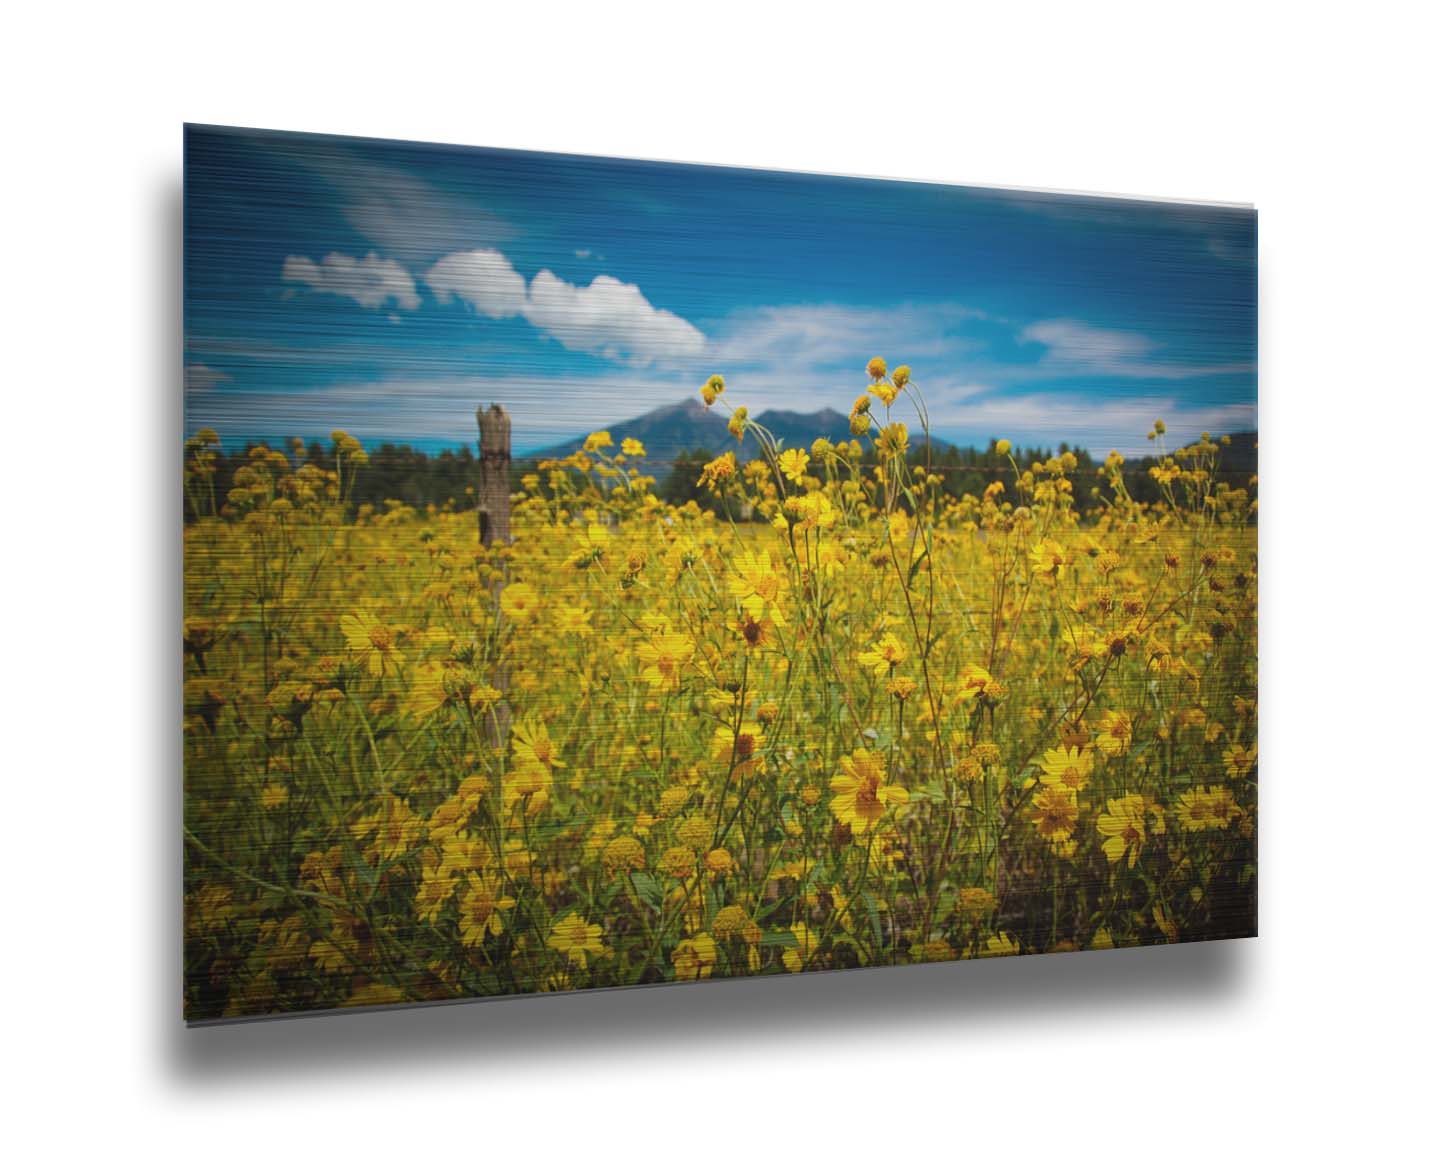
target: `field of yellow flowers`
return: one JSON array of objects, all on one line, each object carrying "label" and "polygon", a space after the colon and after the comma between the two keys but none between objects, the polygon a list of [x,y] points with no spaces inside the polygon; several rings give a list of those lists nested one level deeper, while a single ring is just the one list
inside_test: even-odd
[{"label": "field of yellow flowers", "polygon": [[[576,455],[544,465],[514,498],[513,545],[480,549],[474,511],[351,506],[349,487],[366,460],[360,443],[337,431],[332,469],[257,447],[228,492],[215,491],[216,436],[202,431],[186,445],[185,612],[185,1011],[188,1019],[1170,942],[1253,934],[1256,914],[1256,492],[1218,481],[1218,441],[1174,449],[1152,473],[1165,499],[1147,507],[1130,498],[1121,457],[1082,477],[1068,452],[991,485],[982,497],[949,498],[926,462],[928,419],[919,383],[876,358],[851,415],[852,441],[780,446],[711,377],[703,399],[729,412],[732,435],[761,447],[751,463],[722,455],[702,476],[722,511],[662,504],[634,464],[645,446],[597,432]],[[1082,518],[1073,510],[1075,486],[1100,489],[1100,513]]]}]

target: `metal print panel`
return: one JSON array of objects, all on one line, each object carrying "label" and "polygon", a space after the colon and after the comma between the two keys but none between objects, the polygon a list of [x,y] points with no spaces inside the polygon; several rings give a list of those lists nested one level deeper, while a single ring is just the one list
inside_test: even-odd
[{"label": "metal print panel", "polygon": [[1248,210],[189,126],[185,135],[184,442],[184,1013],[187,1021],[1250,936],[1256,931],[1256,214]]}]

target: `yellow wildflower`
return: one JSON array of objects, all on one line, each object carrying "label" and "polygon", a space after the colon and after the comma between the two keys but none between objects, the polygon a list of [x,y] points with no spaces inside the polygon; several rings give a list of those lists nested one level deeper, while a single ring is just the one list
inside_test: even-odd
[{"label": "yellow wildflower", "polygon": [[1040,762],[1041,782],[1048,787],[1067,789],[1076,793],[1084,788],[1094,769],[1094,758],[1089,749],[1080,749],[1067,744],[1046,751]]},{"label": "yellow wildflower", "polygon": [[802,449],[788,449],[781,453],[778,459],[778,464],[781,471],[788,479],[797,484],[804,479],[810,456]]},{"label": "yellow wildflower", "polygon": [[641,678],[650,686],[652,691],[675,691],[679,689],[681,672],[693,653],[694,645],[688,638],[672,633],[655,634],[636,646],[636,654],[642,666]]},{"label": "yellow wildflower", "polygon": [[1095,743],[1106,756],[1113,757],[1123,755],[1128,748],[1132,737],[1132,720],[1128,713],[1108,709],[1101,719],[1095,738]]},{"label": "yellow wildflower", "polygon": [[659,869],[662,873],[676,880],[686,880],[694,875],[696,858],[693,849],[677,845],[666,850],[661,857]]},{"label": "yellow wildflower", "polygon": [[704,465],[699,484],[713,492],[726,481],[734,477],[736,473],[736,460],[733,452],[727,452]]},{"label": "yellow wildflower", "polygon": [[404,993],[398,988],[384,983],[368,983],[357,989],[340,1005],[345,1008],[370,1007],[399,1003],[404,1000]]},{"label": "yellow wildflower", "polygon": [[1064,787],[1047,786],[1040,789],[1034,802],[1035,812],[1031,819],[1040,837],[1053,844],[1069,841],[1076,827],[1078,819],[1078,807],[1074,791]]},{"label": "yellow wildflower", "polygon": [[406,705],[411,714],[422,720],[430,716],[446,704],[450,697],[446,682],[446,670],[444,665],[432,661],[417,665],[413,673],[411,690]]},{"label": "yellow wildflower", "polygon": [[898,394],[898,390],[890,383],[883,381],[878,381],[867,386],[867,392],[881,400],[887,409],[892,405]]},{"label": "yellow wildflower", "polygon": [[547,805],[554,786],[552,774],[541,764],[522,764],[505,774],[502,780],[502,798],[507,812],[521,801],[525,801],[525,815],[530,818],[538,815]]},{"label": "yellow wildflower", "polygon": [[611,840],[603,849],[602,862],[608,876],[613,879],[617,874],[643,871],[645,867],[645,851],[639,840],[629,835],[621,835]]},{"label": "yellow wildflower", "polygon": [[370,815],[360,819],[352,827],[352,833],[359,841],[373,836],[374,850],[381,860],[391,860],[406,854],[417,843],[424,824],[401,798],[389,794],[381,802],[380,808]]},{"label": "yellow wildflower", "polygon": [[501,608],[505,615],[514,623],[528,622],[540,606],[539,596],[531,585],[521,581],[507,584],[501,594]]},{"label": "yellow wildflower", "polygon": [[1148,807],[1145,798],[1130,792],[1107,803],[1107,813],[1099,816],[1096,823],[1097,830],[1103,839],[1102,850],[1112,864],[1125,858],[1129,868],[1135,866],[1146,837],[1145,819]]},{"label": "yellow wildflower", "polygon": [[1067,560],[1066,549],[1057,541],[1049,538],[1038,543],[1031,549],[1030,558],[1032,569],[1037,575],[1058,579],[1062,574]]},{"label": "yellow wildflower", "polygon": [[1189,789],[1177,798],[1176,814],[1183,829],[1187,831],[1221,830],[1227,827],[1241,813],[1228,789],[1219,786],[1203,787]]},{"label": "yellow wildflower", "polygon": [[466,888],[461,897],[459,927],[462,941],[468,946],[481,947],[488,935],[498,936],[505,930],[499,913],[516,907],[516,899],[502,894],[500,877],[472,874],[468,879]]},{"label": "yellow wildflower", "polygon": [[689,939],[681,941],[672,952],[671,958],[675,968],[675,979],[683,981],[702,979],[710,976],[717,959],[717,951],[714,939],[708,934],[702,932]]},{"label": "yellow wildflower", "polygon": [[404,662],[404,657],[396,648],[397,638],[392,630],[380,622],[373,612],[360,608],[355,613],[341,616],[340,625],[349,649],[365,659],[367,668],[372,676],[380,677],[393,672]]},{"label": "yellow wildflower", "polygon": [[554,924],[547,939],[547,947],[563,954],[567,960],[583,970],[588,968],[589,957],[601,955],[604,951],[601,928],[587,922],[577,914],[572,912]]},{"label": "yellow wildflower", "polygon": [[870,649],[857,655],[857,662],[877,676],[882,676],[892,671],[907,659],[908,651],[903,642],[892,632],[886,632]]},{"label": "yellow wildflower", "polygon": [[722,846],[711,850],[704,855],[704,863],[707,874],[712,881],[724,878],[735,870],[736,864],[730,852]]},{"label": "yellow wildflower", "polygon": [[841,771],[830,780],[830,788],[835,794],[831,801],[830,807],[838,822],[848,827],[855,836],[863,836],[883,817],[887,806],[902,806],[909,802],[909,792],[901,786],[885,784],[884,758],[881,753],[861,748],[840,758]]},{"label": "yellow wildflower", "polygon": [[795,946],[783,950],[782,961],[786,969],[793,973],[800,972],[812,957],[819,943],[819,937],[803,922],[795,922],[787,929],[795,937]]},{"label": "yellow wildflower", "polygon": [[882,461],[896,459],[904,461],[909,445],[908,428],[903,421],[896,421],[887,425],[881,430],[877,447],[877,453]]},{"label": "yellow wildflower", "polygon": [[1256,746],[1252,744],[1249,748],[1237,743],[1232,745],[1222,754],[1222,761],[1226,768],[1226,775],[1231,778],[1237,778],[1250,775],[1254,768],[1257,757]]},{"label": "yellow wildflower", "polygon": [[512,733],[515,758],[525,764],[537,763],[549,769],[566,767],[565,762],[558,758],[558,750],[545,724],[539,720],[521,719],[515,723]]},{"label": "yellow wildflower", "polygon": [[756,552],[742,551],[733,559],[734,571],[726,578],[730,594],[738,598],[741,608],[757,620],[770,619],[783,628],[785,621],[780,605],[785,589],[784,573],[774,567],[769,551]]}]

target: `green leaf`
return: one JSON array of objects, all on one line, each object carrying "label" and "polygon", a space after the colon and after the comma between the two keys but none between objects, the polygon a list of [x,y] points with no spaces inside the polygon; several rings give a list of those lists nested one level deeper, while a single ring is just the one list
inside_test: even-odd
[{"label": "green leaf", "polygon": [[882,930],[876,902],[872,894],[868,891],[863,894],[862,901],[867,911],[870,924],[874,938],[877,943],[882,940]]},{"label": "green leaf", "polygon": [[654,911],[659,911],[664,897],[664,891],[652,876],[646,873],[632,873],[631,880],[637,894],[642,901]]}]

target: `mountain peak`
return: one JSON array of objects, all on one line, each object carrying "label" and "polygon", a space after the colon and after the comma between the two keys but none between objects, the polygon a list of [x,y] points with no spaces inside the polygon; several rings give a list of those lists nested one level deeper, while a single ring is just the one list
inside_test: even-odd
[{"label": "mountain peak", "polygon": [[671,413],[702,414],[708,410],[697,398],[689,397],[682,400],[669,404],[656,407],[640,419],[648,418]]},{"label": "mountain peak", "polygon": [[848,427],[848,418],[828,406],[814,412],[805,413],[783,409],[770,409],[756,416],[755,420],[763,425],[773,421],[791,424],[805,422],[811,422],[818,426],[832,424],[838,421],[845,421]]},{"label": "mountain peak", "polygon": [[[752,437],[748,437],[738,446],[727,430],[728,416],[706,406],[693,396],[676,402],[659,406],[640,416],[613,424],[607,429],[617,444],[627,437],[642,441],[648,456],[635,464],[651,474],[663,472],[680,453],[702,449],[715,455],[734,449],[742,459],[751,459],[757,450]],[[808,446],[817,437],[844,438],[849,436],[849,418],[832,409],[826,408],[819,411],[807,413],[784,410],[768,410],[754,418],[788,446]],[[584,437],[579,437],[561,444],[527,453],[532,457],[560,458],[577,451],[584,444]]]}]

